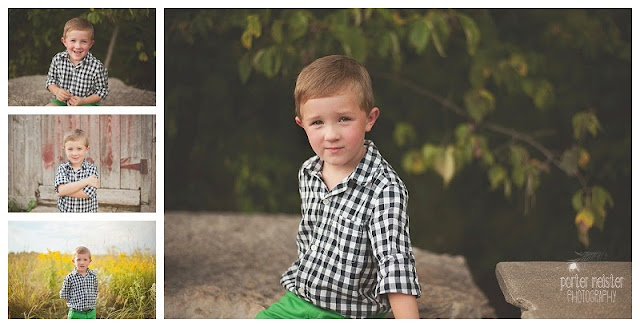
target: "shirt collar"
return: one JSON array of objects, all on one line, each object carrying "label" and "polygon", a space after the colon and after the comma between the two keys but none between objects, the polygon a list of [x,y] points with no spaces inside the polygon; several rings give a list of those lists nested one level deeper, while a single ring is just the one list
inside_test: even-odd
[{"label": "shirt collar", "polygon": [[[95,272],[89,268],[87,268],[87,275],[94,275],[95,277]],[[79,273],[78,273],[76,268],[74,268],[72,272],[73,275],[79,275]]]},{"label": "shirt collar", "polygon": [[[356,167],[346,179],[346,181],[352,181],[364,187],[374,177],[382,161],[382,157],[374,143],[369,140],[364,140],[364,144],[367,148],[367,151]],[[315,156],[304,164],[302,168],[309,176],[321,176],[321,174],[323,163],[319,156]],[[344,185],[344,181],[340,183]]]},{"label": "shirt collar", "polygon": [[[81,166],[80,169],[88,169],[89,167],[89,163],[86,158],[85,159],[84,158]],[[67,169],[73,169],[70,164],[70,161],[67,161],[62,164],[65,165]]]},{"label": "shirt collar", "polygon": [[[79,62],[79,66],[80,64],[84,65],[87,62],[93,60],[94,57],[93,56],[91,53],[92,52],[88,52],[86,56]],[[66,51],[64,51],[64,57],[71,62],[69,57],[69,53]]]}]

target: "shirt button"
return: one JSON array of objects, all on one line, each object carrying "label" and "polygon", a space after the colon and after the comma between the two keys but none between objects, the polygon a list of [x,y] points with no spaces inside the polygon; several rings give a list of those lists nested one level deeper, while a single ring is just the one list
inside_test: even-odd
[{"label": "shirt button", "polygon": [[330,201],[328,200],[330,199],[324,199],[323,202],[325,205],[328,205]]},{"label": "shirt button", "polygon": [[304,295],[305,291],[303,287],[299,287],[298,290],[298,291],[300,295]]},{"label": "shirt button", "polygon": [[313,244],[312,246],[311,244],[311,250],[313,251],[317,251],[318,248],[317,245]]}]

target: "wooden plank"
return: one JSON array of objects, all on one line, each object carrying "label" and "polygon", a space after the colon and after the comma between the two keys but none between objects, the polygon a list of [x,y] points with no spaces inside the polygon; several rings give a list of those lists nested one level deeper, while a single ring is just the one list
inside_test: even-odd
[{"label": "wooden plank", "polygon": [[41,129],[40,130],[41,120],[41,116],[37,115],[26,116],[25,133],[25,146],[23,150],[26,153],[23,173],[26,175],[28,185],[27,188],[28,196],[34,199],[39,185],[42,184],[42,174],[41,170],[42,164]]},{"label": "wooden plank", "polygon": [[80,128],[87,133],[89,144],[89,151],[87,154],[86,159],[91,162],[99,166],[101,157],[100,148],[100,141],[101,137],[100,132],[100,115],[81,115],[80,118]]},{"label": "wooden plank", "polygon": [[24,171],[24,167],[26,160],[25,141],[26,129],[25,127],[27,116],[14,116],[11,127],[13,135],[12,144],[10,145],[14,150],[13,158],[14,160],[14,170],[11,178],[13,182],[13,196],[20,197],[24,197],[28,195],[27,186],[27,177]]},{"label": "wooden plank", "polygon": [[120,162],[121,168],[120,175],[120,189],[141,189],[141,177],[140,170],[128,169],[121,167],[125,166],[139,164],[142,158],[141,156],[142,150],[146,145],[142,143],[141,135],[147,131],[143,131],[149,127],[141,125],[141,116],[137,115],[123,115],[121,118],[121,158]]},{"label": "wooden plank", "polygon": [[101,138],[100,142],[101,164],[99,168],[100,174],[100,183],[102,189],[120,189],[120,166],[121,148],[120,144],[121,140],[121,132],[120,117],[116,115],[102,115],[100,118],[100,132]]},{"label": "wooden plank", "polygon": [[156,119],[155,115],[146,115],[141,117],[142,119],[143,132],[141,136],[142,138],[142,158],[148,158],[149,166],[147,175],[141,175],[142,180],[141,183],[141,203],[149,207],[144,211],[155,211],[155,195],[156,191],[155,189],[156,167],[155,157],[156,145]]},{"label": "wooden plank", "polygon": [[55,178],[55,173],[57,168],[56,151],[57,144],[54,126],[55,116],[51,115],[41,115],[41,139],[42,165],[41,171],[42,173],[41,179],[43,185],[49,185],[53,186]]},{"label": "wooden plank", "polygon": [[[130,190],[108,189],[101,189],[97,189],[98,203],[100,205],[140,206],[140,190]],[[41,204],[57,204],[57,195],[52,188],[43,185],[39,187]]]},{"label": "wooden plank", "polygon": [[13,127],[14,121],[16,121],[20,118],[14,115],[9,115],[8,120],[8,167],[8,177],[7,181],[8,187],[8,197],[10,198],[15,195],[15,183],[13,179],[15,173],[18,165],[16,164],[14,154],[16,151],[14,147],[15,137]]}]

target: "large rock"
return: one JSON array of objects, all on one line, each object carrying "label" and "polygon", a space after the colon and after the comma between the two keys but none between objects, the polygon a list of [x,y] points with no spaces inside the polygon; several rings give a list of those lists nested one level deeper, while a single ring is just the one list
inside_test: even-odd
[{"label": "large rock", "polygon": [[[299,221],[298,215],[258,215],[170,212],[165,214],[165,296],[165,318],[254,318],[256,313],[279,299],[285,292],[279,281],[281,275],[296,258],[295,238]],[[423,292],[418,302],[421,318],[494,318],[495,314],[486,297],[475,284],[463,257],[432,253],[424,250],[414,248],[419,276]]]},{"label": "large rock", "polygon": [[[53,99],[53,95],[45,88],[46,75],[33,75],[15,78],[8,81],[8,88],[9,106],[44,106]],[[109,78],[109,95],[99,104],[102,106],[156,106],[156,93],[152,91],[142,90],[126,85],[120,80],[116,78]]]},{"label": "large rock", "polygon": [[632,292],[631,262],[500,262],[496,267],[496,275],[500,286],[507,302],[521,308],[523,318],[632,318],[631,306]]}]

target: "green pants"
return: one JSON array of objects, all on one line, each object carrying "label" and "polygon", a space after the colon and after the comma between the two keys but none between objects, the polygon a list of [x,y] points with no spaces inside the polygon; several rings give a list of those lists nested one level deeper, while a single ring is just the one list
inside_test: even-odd
[{"label": "green pants", "polygon": [[80,311],[69,308],[68,317],[68,319],[96,319],[96,311],[97,310],[93,309],[86,311]]},{"label": "green pants", "polygon": [[[62,106],[66,106],[68,105],[64,102],[57,99],[53,99],[50,103],[57,104],[55,105]],[[99,106],[99,101],[97,102],[81,105],[84,106]]]},{"label": "green pants", "polygon": [[[261,311],[257,314],[256,319],[346,319],[342,316],[339,313],[322,309],[300,298],[292,292],[287,291],[285,295],[277,302],[273,304],[267,309]],[[369,318],[384,318],[386,314],[380,314]]]}]

